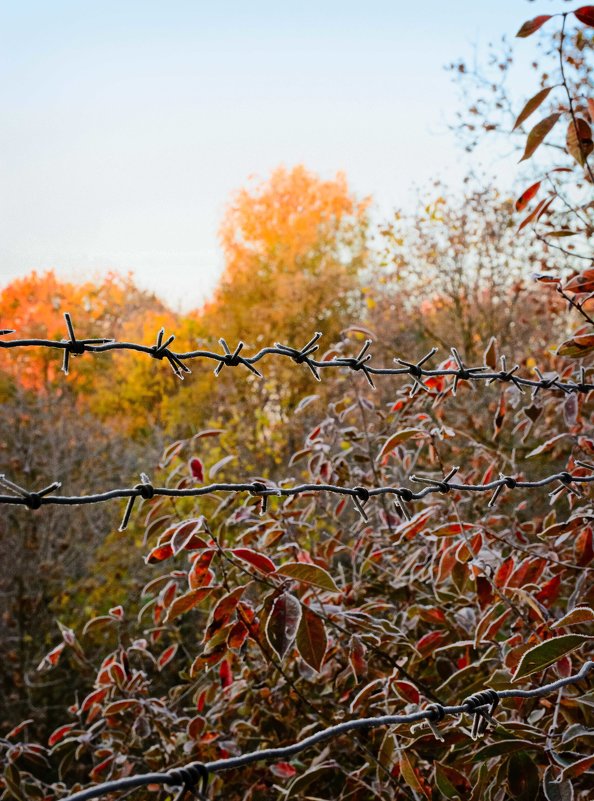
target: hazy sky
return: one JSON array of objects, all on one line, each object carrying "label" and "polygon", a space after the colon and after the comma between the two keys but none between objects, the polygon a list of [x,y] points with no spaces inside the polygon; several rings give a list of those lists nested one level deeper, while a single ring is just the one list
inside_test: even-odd
[{"label": "hazy sky", "polygon": [[[197,306],[214,285],[222,265],[216,234],[229,194],[254,175],[265,178],[276,165],[301,163],[327,177],[343,169],[356,193],[373,196],[381,213],[408,202],[411,184],[427,185],[437,174],[458,181],[466,166],[446,126],[457,106],[457,91],[442,66],[506,33],[513,34],[524,20],[550,8],[549,2],[528,4],[519,0],[355,0],[160,0],[0,0],[0,284],[34,269],[54,268],[67,278],[99,275],[110,269],[133,271],[140,285],[154,289],[175,305]],[[497,171],[512,175],[515,167],[505,159]],[[528,53],[533,44],[520,43]]]}]

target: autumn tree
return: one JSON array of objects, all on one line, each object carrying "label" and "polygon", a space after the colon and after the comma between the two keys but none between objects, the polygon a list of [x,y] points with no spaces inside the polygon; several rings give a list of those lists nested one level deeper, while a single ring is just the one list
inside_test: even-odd
[{"label": "autumn tree", "polygon": [[343,173],[330,180],[321,179],[300,165],[290,170],[281,167],[274,171],[268,180],[238,191],[229,206],[220,232],[225,264],[224,272],[213,298],[204,308],[203,321],[207,331],[219,331],[233,343],[241,338],[256,346],[282,337],[297,344],[315,326],[321,327],[330,338],[337,335],[347,312],[356,310],[356,277],[366,264],[367,248],[367,201],[357,201],[350,193]]},{"label": "autumn tree", "polygon": [[[229,206],[220,231],[226,266],[211,301],[184,323],[185,337],[191,335],[196,344],[221,352],[220,336],[233,351],[240,341],[245,343],[244,354],[278,342],[300,348],[319,330],[323,334],[320,353],[336,343],[349,318],[358,316],[361,306],[361,275],[369,263],[367,200],[359,201],[350,193],[344,175],[325,180],[299,166],[290,170],[280,167],[266,180],[237,192]],[[201,375],[187,379],[188,391],[179,394],[170,407],[171,431],[188,436],[187,420],[192,420],[195,433],[201,426],[241,422],[241,433],[232,447],[240,452],[241,463],[248,469],[262,469],[264,455],[272,466],[292,452],[296,440],[291,428],[294,409],[312,384],[306,366],[297,372],[283,364],[273,363],[265,366],[263,379],[223,370],[219,378]]]}]

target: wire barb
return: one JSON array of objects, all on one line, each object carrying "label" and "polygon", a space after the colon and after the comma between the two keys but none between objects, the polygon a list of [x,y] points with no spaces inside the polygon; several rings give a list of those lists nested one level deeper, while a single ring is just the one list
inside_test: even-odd
[{"label": "wire barb", "polygon": [[54,482],[42,489],[36,492],[31,492],[21,487],[7,478],[4,474],[0,474],[0,485],[14,492],[18,497],[22,498],[22,504],[35,511],[41,507],[43,498],[58,489],[62,486],[60,482]]},{"label": "wire barb", "polygon": [[[451,390],[455,395],[460,381],[511,384],[519,391],[530,389],[534,395],[543,390],[568,394],[587,394],[594,389],[594,383],[588,383],[586,368],[580,367],[578,380],[561,380],[558,375],[544,374],[535,366],[536,379],[517,375],[519,364],[508,370],[505,356],[501,357],[502,370],[494,370],[486,365],[478,367],[467,367],[456,348],[450,349],[456,366],[448,365],[431,370],[425,364],[438,350],[434,347],[418,361],[396,357],[392,359],[399,367],[371,367],[369,349],[373,341],[367,339],[357,357],[337,357],[317,360],[312,356],[318,349],[322,333],[318,332],[300,349],[276,342],[273,347],[264,347],[250,357],[241,355],[244,343],[240,342],[233,353],[223,339],[219,340],[224,350],[223,354],[205,350],[174,352],[170,347],[176,336],[172,335],[165,339],[164,329],[160,330],[154,345],[118,341],[109,338],[80,340],[76,338],[70,315],[66,313],[65,318],[69,336],[67,340],[23,339],[0,339],[0,349],[14,349],[35,347],[64,350],[62,369],[67,373],[70,367],[70,356],[85,353],[99,354],[114,350],[133,350],[158,360],[166,359],[175,375],[181,379],[191,371],[186,362],[192,360],[205,359],[215,362],[215,374],[219,375],[223,367],[236,367],[241,365],[261,379],[262,373],[253,366],[266,356],[286,357],[296,364],[305,364],[317,381],[321,381],[321,370],[345,368],[355,373],[362,372],[370,387],[374,388],[376,376],[408,376],[412,379],[411,396],[421,389],[430,394],[436,391],[426,384],[424,379],[441,376],[453,380],[444,391]],[[15,333],[13,329],[0,329],[0,337]]]},{"label": "wire barb", "polygon": [[[578,475],[563,471],[535,480],[522,480],[500,473],[499,479],[482,484],[460,483],[452,481],[460,468],[454,466],[444,478],[439,479],[411,474],[408,479],[426,486],[416,492],[406,486],[349,487],[336,484],[305,484],[290,486],[269,485],[253,480],[231,483],[220,483],[184,488],[154,487],[145,474],[141,473],[141,482],[131,487],[112,489],[90,495],[66,496],[48,495],[61,486],[57,481],[37,493],[31,493],[10,481],[4,476],[0,476],[0,485],[12,490],[10,495],[0,495],[0,504],[20,504],[34,508],[47,504],[74,505],[101,503],[116,499],[126,499],[127,504],[119,531],[125,530],[130,518],[136,498],[140,497],[148,501],[156,496],[175,497],[199,497],[220,492],[237,493],[249,492],[262,498],[264,502],[271,495],[285,497],[319,493],[335,494],[351,497],[358,512],[364,520],[369,520],[365,506],[373,496],[393,495],[405,518],[408,513],[403,504],[422,499],[433,493],[446,494],[451,492],[462,493],[492,493],[489,505],[493,505],[502,489],[517,490],[530,490],[545,487],[551,484],[561,484],[552,491],[556,496],[563,490],[577,490],[577,486],[594,483],[594,474]],[[584,462],[575,462],[581,467],[594,471],[594,465]]]}]

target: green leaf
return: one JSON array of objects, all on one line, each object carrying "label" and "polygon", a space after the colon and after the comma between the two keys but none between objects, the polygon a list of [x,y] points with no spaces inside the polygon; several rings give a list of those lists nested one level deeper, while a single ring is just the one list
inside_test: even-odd
[{"label": "green leaf", "polygon": [[473,761],[478,762],[483,762],[493,757],[515,752],[519,750],[538,750],[543,747],[531,741],[516,739],[506,739],[488,745],[481,748],[474,754]]},{"label": "green leaf", "polygon": [[560,117],[560,113],[554,113],[545,118],[535,125],[528,135],[524,153],[520,161],[526,160],[530,158],[536,150],[539,147],[555,125]]},{"label": "green leaf", "polygon": [[438,789],[445,797],[454,801],[465,801],[468,797],[471,788],[468,780],[462,773],[450,766],[444,765],[439,762],[435,762],[435,782]]},{"label": "green leaf", "polygon": [[544,101],[553,87],[546,87],[538,92],[538,93],[529,99],[516,119],[513,130],[517,129]]},{"label": "green leaf", "polygon": [[400,771],[402,776],[411,789],[415,792],[426,796],[424,790],[417,777],[412,764],[405,750],[401,751],[399,766],[400,764]]},{"label": "green leaf", "polygon": [[575,608],[551,625],[551,628],[555,628],[575,625],[594,621],[594,610],[587,606],[580,606]]},{"label": "green leaf", "polygon": [[298,562],[290,562],[281,566],[275,573],[280,575],[315,586],[323,590],[327,590],[331,592],[341,592],[328,572],[322,568],[314,564]]},{"label": "green leaf", "polygon": [[511,680],[516,681],[556,663],[561,657],[577,649],[587,641],[591,641],[594,637],[580,634],[568,634],[548,640],[535,646],[524,653]]},{"label": "green leaf", "polygon": [[574,793],[572,784],[568,781],[556,781],[552,772],[551,766],[548,766],[544,772],[543,781],[543,790],[547,801],[574,801]]},{"label": "green leaf", "polygon": [[301,656],[307,664],[315,670],[319,671],[325,655],[327,647],[327,637],[324,623],[320,617],[307,606],[303,606],[301,618],[297,632],[296,641],[297,648]]}]

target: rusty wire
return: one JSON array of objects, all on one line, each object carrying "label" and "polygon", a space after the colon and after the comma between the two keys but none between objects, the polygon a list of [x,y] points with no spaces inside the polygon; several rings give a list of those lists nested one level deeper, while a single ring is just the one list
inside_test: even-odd
[{"label": "rusty wire", "polygon": [[[252,356],[242,355],[244,343],[240,341],[233,351],[224,339],[220,339],[222,354],[207,350],[175,352],[170,347],[176,335],[165,336],[165,330],[160,328],[153,346],[105,338],[77,339],[70,314],[64,313],[68,338],[61,340],[37,339],[0,339],[0,349],[31,348],[43,348],[63,351],[62,371],[69,374],[71,357],[78,357],[85,353],[97,354],[115,351],[134,351],[158,360],[166,360],[177,377],[181,379],[192,371],[186,362],[203,359],[216,362],[214,372],[218,376],[224,367],[244,367],[260,379],[264,376],[254,365],[269,355],[290,360],[296,364],[307,366],[317,381],[321,381],[321,371],[340,368],[362,373],[370,386],[375,389],[374,376],[409,376],[412,380],[411,395],[420,390],[430,391],[424,380],[435,377],[453,378],[452,390],[454,394],[460,381],[511,384],[521,392],[528,388],[534,395],[543,390],[552,390],[564,393],[588,393],[594,389],[594,384],[586,381],[586,369],[581,366],[578,380],[561,380],[558,374],[541,372],[538,367],[533,368],[537,378],[530,378],[518,375],[519,364],[509,368],[505,356],[501,356],[501,369],[497,370],[487,365],[470,367],[465,365],[456,348],[451,348],[451,356],[457,366],[433,369],[425,366],[438,350],[433,348],[419,360],[407,360],[396,356],[393,360],[399,367],[374,367],[370,365],[372,340],[367,339],[356,356],[316,359],[312,356],[319,348],[321,333],[317,332],[304,346],[297,348],[276,342],[274,346],[262,348]],[[15,332],[11,329],[1,329],[0,338]]]}]

